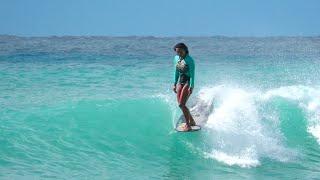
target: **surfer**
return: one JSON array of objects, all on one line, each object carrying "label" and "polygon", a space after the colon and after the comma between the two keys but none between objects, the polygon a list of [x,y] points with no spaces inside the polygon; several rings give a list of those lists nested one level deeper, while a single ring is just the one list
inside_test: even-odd
[{"label": "surfer", "polygon": [[194,86],[194,76],[195,66],[193,58],[189,55],[188,47],[183,43],[179,43],[174,46],[174,50],[177,54],[174,58],[174,81],[173,90],[177,95],[177,99],[179,106],[183,113],[186,120],[186,124],[185,125],[184,130],[187,131],[191,130],[191,126],[197,125],[196,124],[189,110],[186,106],[186,103],[193,90]]}]

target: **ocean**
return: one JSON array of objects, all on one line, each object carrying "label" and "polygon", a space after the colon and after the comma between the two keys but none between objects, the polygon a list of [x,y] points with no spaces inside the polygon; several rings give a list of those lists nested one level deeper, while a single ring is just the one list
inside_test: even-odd
[{"label": "ocean", "polygon": [[[2,35],[0,39],[0,179],[234,179],[320,179],[320,37],[226,37],[222,36],[204,37],[147,37],[131,36],[126,37],[80,36],[22,37]],[[195,88],[187,104],[202,130],[188,133],[179,133],[174,130],[174,125],[182,113],[177,104],[175,94],[172,90],[173,80],[173,58],[175,54],[172,48],[177,42],[185,42],[189,47],[190,55],[195,59]]]}]

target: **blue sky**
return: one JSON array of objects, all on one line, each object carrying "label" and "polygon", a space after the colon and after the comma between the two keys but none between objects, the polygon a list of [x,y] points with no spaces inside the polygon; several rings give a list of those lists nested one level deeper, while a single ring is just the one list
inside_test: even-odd
[{"label": "blue sky", "polygon": [[320,0],[203,0],[196,0],[192,1],[184,0],[71,0],[0,0],[0,34],[5,34],[25,36],[72,35],[98,35],[121,36],[137,35],[148,36],[212,36],[216,35],[233,36],[306,36],[320,35]]}]

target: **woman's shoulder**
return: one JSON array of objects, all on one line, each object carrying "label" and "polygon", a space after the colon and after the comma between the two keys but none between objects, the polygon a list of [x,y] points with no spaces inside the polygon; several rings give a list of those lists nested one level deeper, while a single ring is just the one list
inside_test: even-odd
[{"label": "woman's shoulder", "polygon": [[188,54],[186,59],[190,61],[190,62],[194,62],[194,59],[189,55]]}]

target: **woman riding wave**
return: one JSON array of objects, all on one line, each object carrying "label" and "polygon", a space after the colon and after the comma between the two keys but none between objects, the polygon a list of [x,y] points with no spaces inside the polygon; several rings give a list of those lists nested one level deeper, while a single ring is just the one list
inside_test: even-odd
[{"label": "woman riding wave", "polygon": [[174,49],[177,55],[174,58],[174,83],[173,90],[177,95],[177,99],[179,106],[183,113],[186,120],[186,124],[185,125],[184,130],[187,131],[191,130],[191,126],[197,125],[196,124],[189,110],[186,106],[186,103],[193,90],[194,86],[194,82],[195,66],[193,58],[189,55],[188,47],[183,43],[179,43],[174,46]]}]

